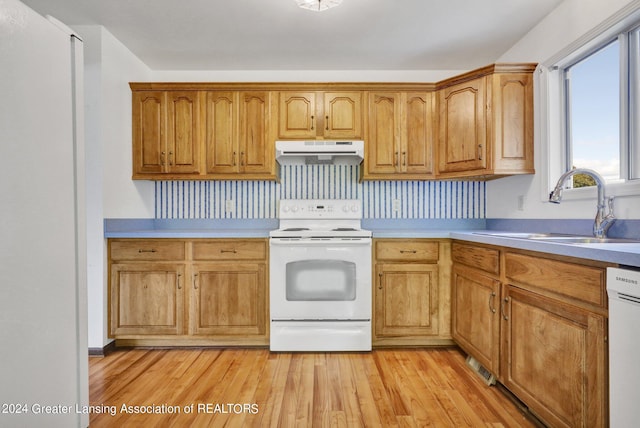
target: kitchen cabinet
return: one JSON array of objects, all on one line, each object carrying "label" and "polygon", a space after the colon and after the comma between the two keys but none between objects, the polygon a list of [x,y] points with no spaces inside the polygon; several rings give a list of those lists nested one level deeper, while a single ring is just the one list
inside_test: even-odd
[{"label": "kitchen cabinet", "polygon": [[428,92],[369,92],[368,97],[368,133],[366,139],[366,160],[363,179],[434,179],[433,154],[435,122],[434,113],[435,96]]},{"label": "kitchen cabinet", "polygon": [[110,288],[109,300],[110,336],[115,338],[118,346],[234,346],[263,346],[268,344],[267,313],[267,239],[109,239]]},{"label": "kitchen cabinet", "polygon": [[446,241],[413,239],[375,239],[374,244],[374,325],[373,346],[435,345],[451,343],[449,324],[450,318],[449,303],[449,245]]},{"label": "kitchen cabinet", "polygon": [[468,243],[454,242],[452,246],[453,269],[452,336],[463,349],[475,358],[527,406],[529,410],[550,426],[567,427],[607,426],[607,356],[606,333],[607,324],[606,293],[604,280],[607,264],[561,256]]},{"label": "kitchen cabinet", "polygon": [[190,91],[139,91],[132,94],[133,110],[132,128],[133,132],[133,178],[149,178],[157,176],[166,177],[190,177],[200,173],[200,102],[198,93]]},{"label": "kitchen cabinet", "polygon": [[452,336],[459,345],[478,360],[486,369],[493,373],[499,373],[499,348],[500,318],[498,310],[501,301],[500,292],[499,267],[499,251],[495,249],[456,243],[452,243],[452,250],[453,267],[452,272]]},{"label": "kitchen cabinet", "polygon": [[279,95],[279,138],[284,139],[357,139],[362,138],[362,92],[358,91],[344,92],[282,91]]},{"label": "kitchen cabinet", "polygon": [[272,119],[272,93],[267,91],[208,91],[204,93],[205,131],[206,175],[210,178],[271,178],[275,177],[274,144]]},{"label": "kitchen cabinet", "polygon": [[267,318],[266,311],[266,269],[267,248],[265,241],[239,240],[218,240],[193,242],[192,297],[192,307],[191,318],[192,334],[201,335],[233,336],[250,338],[253,336],[264,337],[266,333]]},{"label": "kitchen cabinet", "polygon": [[444,178],[452,177],[481,176],[493,178],[505,175],[534,173],[533,156],[533,65],[497,65],[489,68],[481,69],[444,82],[438,92],[439,118],[439,138],[440,144],[438,168],[438,175]]},{"label": "kitchen cabinet", "polygon": [[184,244],[180,242],[156,242],[148,240],[138,240],[134,242],[118,241],[113,243],[110,249],[111,260],[110,271],[110,332],[115,335],[178,335],[183,333],[184,283],[185,265],[180,261],[184,256]]}]

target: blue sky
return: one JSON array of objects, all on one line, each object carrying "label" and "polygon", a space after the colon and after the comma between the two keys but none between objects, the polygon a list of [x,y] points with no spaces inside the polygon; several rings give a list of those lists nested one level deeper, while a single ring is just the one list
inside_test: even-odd
[{"label": "blue sky", "polygon": [[574,166],[594,169],[603,175],[607,179],[619,179],[619,94],[620,90],[619,65],[619,43],[615,41],[595,54],[582,61],[571,68],[571,96],[573,143],[574,143],[573,160]]}]

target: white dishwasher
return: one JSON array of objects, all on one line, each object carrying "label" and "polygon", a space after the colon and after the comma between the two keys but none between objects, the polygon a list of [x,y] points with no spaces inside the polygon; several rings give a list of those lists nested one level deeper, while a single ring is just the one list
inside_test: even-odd
[{"label": "white dishwasher", "polygon": [[610,428],[621,428],[636,427],[640,418],[640,270],[636,270],[616,268],[607,268],[607,291],[609,299],[609,382]]}]

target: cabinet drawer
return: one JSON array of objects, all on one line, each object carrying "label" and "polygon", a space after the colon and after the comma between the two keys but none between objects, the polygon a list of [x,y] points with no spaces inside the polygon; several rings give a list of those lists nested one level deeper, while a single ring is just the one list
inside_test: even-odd
[{"label": "cabinet drawer", "polygon": [[233,239],[231,240],[197,241],[193,243],[193,260],[265,260],[267,256],[266,240],[241,240]]},{"label": "cabinet drawer", "polygon": [[506,276],[512,282],[536,287],[602,307],[606,305],[605,269],[561,261],[529,256],[521,254],[507,253],[505,257],[506,263]]},{"label": "cabinet drawer", "polygon": [[413,261],[430,261],[437,262],[439,258],[439,243],[435,242],[404,240],[391,240],[387,241],[377,241],[376,244],[375,256],[377,260]]},{"label": "cabinet drawer", "polygon": [[456,263],[464,264],[470,267],[476,268],[495,275],[499,275],[499,250],[495,249],[457,243],[453,243],[452,248],[452,260]]},{"label": "cabinet drawer", "polygon": [[111,260],[125,260],[134,261],[139,260],[143,261],[164,260],[185,260],[185,241],[165,240],[143,239],[144,240],[133,239],[131,240],[114,240],[110,241],[110,254]]}]

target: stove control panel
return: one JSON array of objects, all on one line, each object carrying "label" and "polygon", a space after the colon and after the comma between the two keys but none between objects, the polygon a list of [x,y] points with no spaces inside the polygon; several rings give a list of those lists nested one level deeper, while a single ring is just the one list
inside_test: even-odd
[{"label": "stove control panel", "polygon": [[362,218],[362,201],[355,199],[332,199],[328,200],[306,199],[296,199],[286,200],[284,199],[279,201],[279,218],[292,219],[358,219]]}]

